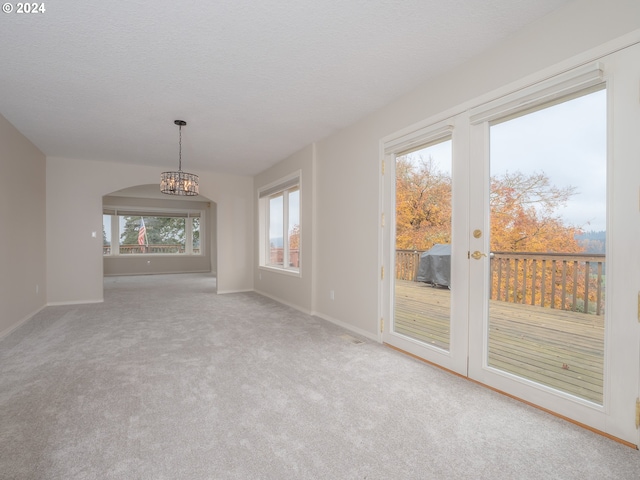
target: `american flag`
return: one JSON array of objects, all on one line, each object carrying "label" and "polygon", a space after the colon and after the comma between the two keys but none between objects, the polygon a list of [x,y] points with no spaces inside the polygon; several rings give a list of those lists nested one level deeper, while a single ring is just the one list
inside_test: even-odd
[{"label": "american flag", "polygon": [[141,216],[141,224],[138,233],[138,244],[141,245],[146,245],[146,228],[144,222],[144,220]]}]

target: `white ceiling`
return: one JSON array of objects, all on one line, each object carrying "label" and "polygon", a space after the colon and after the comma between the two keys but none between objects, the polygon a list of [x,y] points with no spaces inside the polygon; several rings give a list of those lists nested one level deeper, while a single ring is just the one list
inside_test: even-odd
[{"label": "white ceiling", "polygon": [[58,0],[45,3],[46,12],[35,14],[0,14],[0,113],[48,156],[145,164],[176,169],[178,160],[178,130],[172,121],[183,118],[189,124],[183,128],[183,169],[195,173],[204,170],[253,175],[301,148],[369,114],[428,79],[456,66],[569,0],[253,0],[180,1],[172,0]]}]

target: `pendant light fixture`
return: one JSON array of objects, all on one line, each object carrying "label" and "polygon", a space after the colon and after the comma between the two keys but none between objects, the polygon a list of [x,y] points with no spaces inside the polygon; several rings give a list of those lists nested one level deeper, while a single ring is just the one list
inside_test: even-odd
[{"label": "pendant light fixture", "polygon": [[197,175],[182,171],[181,163],[182,161],[181,155],[182,145],[182,127],[186,126],[186,122],[182,120],[175,120],[174,123],[179,126],[179,167],[178,171],[173,171],[163,172],[161,175],[160,189],[162,193],[170,195],[191,196],[197,196],[199,193],[199,179]]}]

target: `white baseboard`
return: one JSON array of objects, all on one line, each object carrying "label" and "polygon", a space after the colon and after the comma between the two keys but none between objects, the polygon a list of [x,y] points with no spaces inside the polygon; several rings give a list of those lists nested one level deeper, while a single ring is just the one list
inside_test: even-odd
[{"label": "white baseboard", "polygon": [[239,289],[237,290],[219,290],[218,289],[217,294],[221,294],[240,293],[252,292],[255,290],[251,289]]},{"label": "white baseboard", "polygon": [[255,292],[299,311],[308,315],[317,317],[344,328],[352,332],[376,342],[379,342],[378,335],[365,331],[347,323],[318,312],[308,310],[300,306],[284,300],[272,295],[256,289]]},{"label": "white baseboard", "polygon": [[295,309],[307,315],[312,315],[310,310],[305,309],[300,306],[284,300],[278,297],[259,290],[253,290],[257,293],[280,303]]},{"label": "white baseboard", "polygon": [[311,312],[311,315],[318,317],[324,320],[328,321],[362,336],[376,342],[380,342],[378,336],[342,321],[321,313],[319,312]]},{"label": "white baseboard", "polygon": [[[184,274],[197,273],[211,273],[211,270],[188,270],[186,271],[171,271],[143,272],[125,273],[121,273],[103,274],[103,277],[133,276],[154,275]],[[215,274],[212,275],[215,276]]]},{"label": "white baseboard", "polygon": [[0,340],[4,338],[29,320],[45,308],[47,305],[45,304],[23,318],[13,325],[1,332],[0,333]]},{"label": "white baseboard", "polygon": [[58,306],[77,305],[88,304],[103,303],[105,299],[95,299],[93,300],[84,300],[74,301],[52,302],[48,302],[46,306]]}]

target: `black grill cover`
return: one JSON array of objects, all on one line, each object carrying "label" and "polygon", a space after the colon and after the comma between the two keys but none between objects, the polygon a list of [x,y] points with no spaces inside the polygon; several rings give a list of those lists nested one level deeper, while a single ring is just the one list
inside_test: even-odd
[{"label": "black grill cover", "polygon": [[450,287],[451,257],[451,244],[435,244],[431,249],[421,254],[420,258],[417,281],[440,286]]}]

